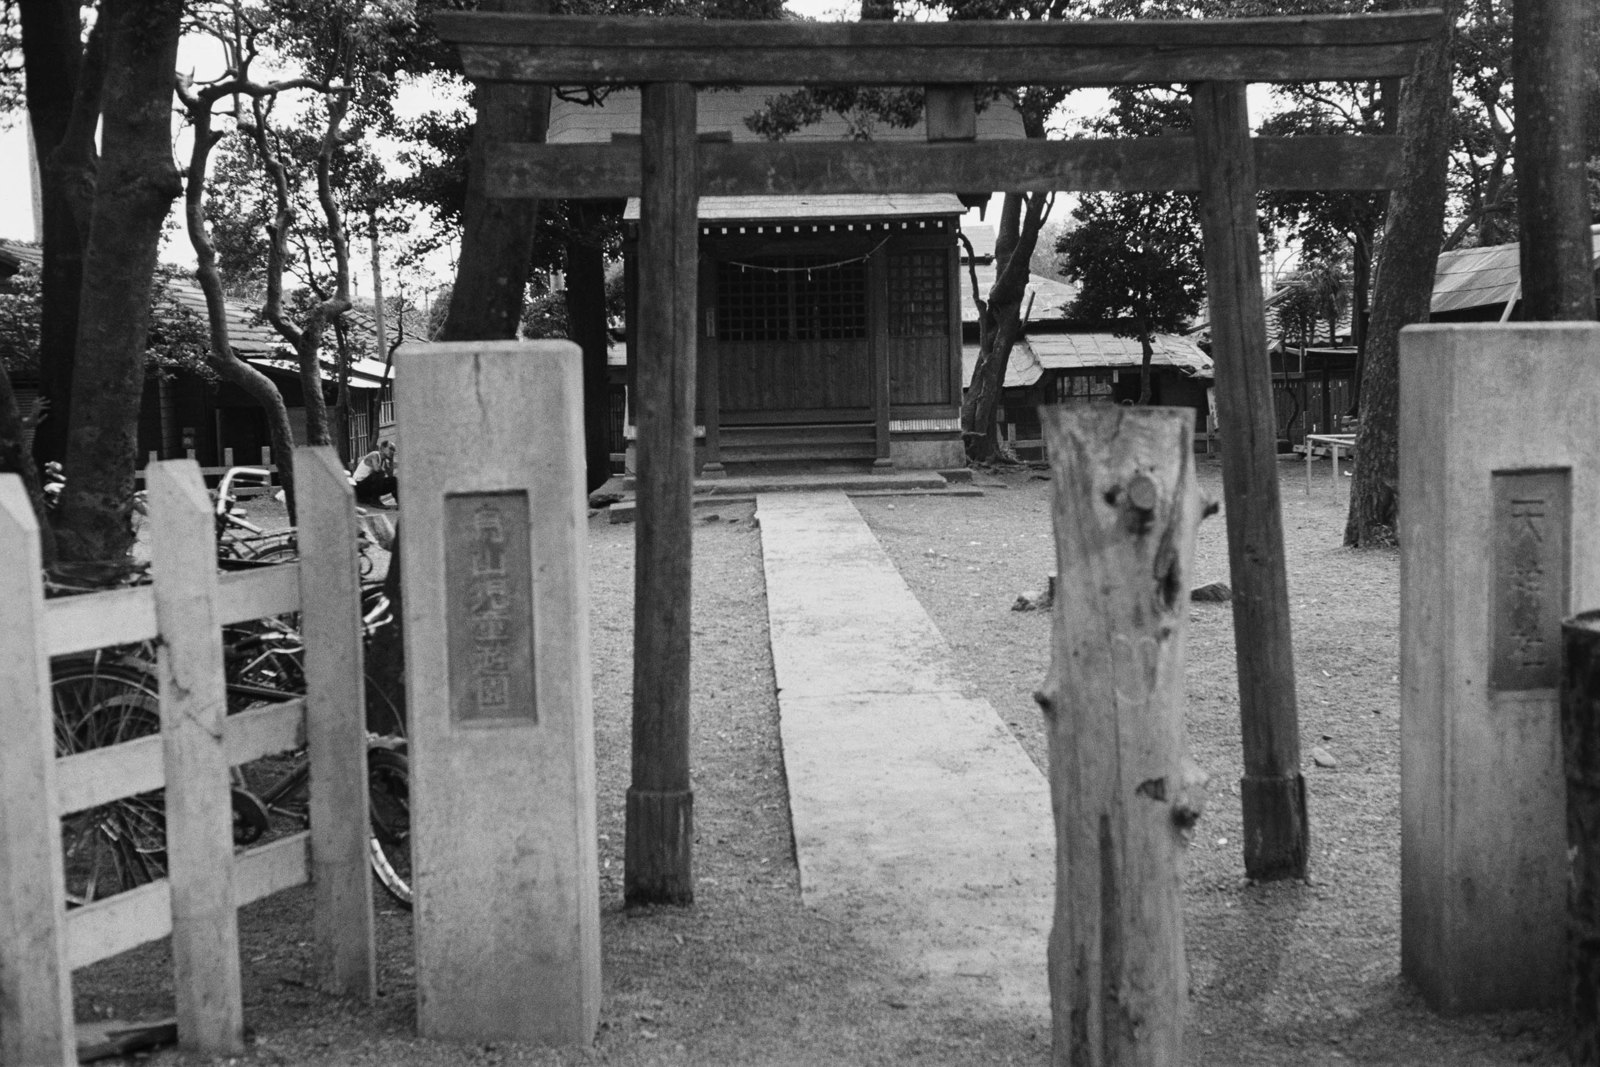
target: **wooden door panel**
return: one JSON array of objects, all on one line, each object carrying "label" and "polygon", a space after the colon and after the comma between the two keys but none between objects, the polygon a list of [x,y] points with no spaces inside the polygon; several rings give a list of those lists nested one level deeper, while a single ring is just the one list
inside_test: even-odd
[{"label": "wooden door panel", "polygon": [[873,402],[866,340],[800,342],[722,342],[718,343],[719,385],[722,412],[867,408]]}]

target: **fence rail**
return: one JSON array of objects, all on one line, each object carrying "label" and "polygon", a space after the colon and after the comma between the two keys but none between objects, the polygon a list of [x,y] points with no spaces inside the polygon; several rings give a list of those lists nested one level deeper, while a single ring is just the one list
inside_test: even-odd
[{"label": "fence rail", "polygon": [[[213,516],[201,469],[191,460],[156,462],[150,468],[153,585],[44,601],[36,521],[17,476],[0,475],[0,737],[0,886],[9,906],[0,910],[0,1063],[76,1065],[70,971],[170,934],[180,1043],[198,1053],[226,1056],[244,1051],[237,907],[309,880],[315,887],[317,984],[370,999],[375,991],[372,898],[367,863],[368,824],[355,511],[348,479],[331,448],[299,449],[300,562],[221,576],[216,572]],[[161,733],[85,752],[57,756],[49,658],[143,641],[156,641]],[[167,877],[82,907],[66,909],[61,816],[157,789],[165,789]],[[227,716],[221,626],[294,611],[302,613],[308,696]],[[228,768],[305,744],[311,764],[311,829],[235,855]]]}]

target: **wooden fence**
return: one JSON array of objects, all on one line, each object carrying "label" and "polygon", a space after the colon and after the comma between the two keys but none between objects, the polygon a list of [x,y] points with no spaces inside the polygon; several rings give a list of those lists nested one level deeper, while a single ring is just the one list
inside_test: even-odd
[{"label": "wooden fence", "polygon": [[[273,463],[271,449],[263,446],[259,451],[259,462],[251,462],[249,455],[241,456],[236,464],[235,450],[230,447],[223,450],[222,465],[213,467],[201,466],[200,471],[207,484],[218,481],[230,469],[236,466],[251,466],[267,470],[271,476],[276,474],[277,466]],[[242,497],[267,494],[277,491],[269,478],[269,484],[261,485],[252,483],[239,486],[234,491],[234,495]],[[147,473],[160,461],[159,453],[153,451],[148,453],[145,466],[135,472],[136,482],[145,482]],[[187,459],[196,461],[196,449],[187,449]]]},{"label": "wooden fence", "polygon": [[[77,1064],[70,972],[141,944],[171,935],[179,1042],[209,1056],[244,1051],[237,907],[308,880],[314,884],[316,982],[323,988],[371,999],[375,988],[362,687],[362,639],[353,496],[344,471],[331,448],[298,449],[300,560],[296,563],[232,574],[217,571],[212,509],[199,468],[191,459],[155,463],[149,477],[153,584],[44,601],[37,527],[19,478],[0,474],[0,780],[0,1031],[0,1064]],[[49,657],[146,641],[157,642],[161,734],[62,757],[56,754]],[[65,903],[62,816],[164,787],[168,877],[68,911]],[[296,611],[301,613],[308,697],[227,716],[221,626]],[[303,745],[311,762],[311,829],[235,854],[228,768]]]}]

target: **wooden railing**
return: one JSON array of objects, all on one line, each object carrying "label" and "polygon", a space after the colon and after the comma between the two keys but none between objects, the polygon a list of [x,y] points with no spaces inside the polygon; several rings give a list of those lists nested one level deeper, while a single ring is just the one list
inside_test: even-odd
[{"label": "wooden railing", "polygon": [[[237,908],[286,887],[314,883],[316,982],[325,989],[371,998],[375,990],[362,687],[361,619],[353,496],[344,472],[331,448],[299,449],[299,562],[234,574],[218,574],[211,505],[198,466],[189,459],[154,463],[149,478],[153,584],[49,600],[43,599],[38,527],[19,478],[0,474],[0,900],[0,1064],[77,1064],[70,972],[146,942],[171,936],[179,1039],[186,1048],[209,1055],[235,1055],[244,1051]],[[50,657],[147,641],[156,643],[161,734],[65,756],[56,752]],[[67,910],[61,817],[155,789],[165,789],[166,878]],[[296,611],[301,614],[308,696],[227,717],[221,626]],[[311,766],[311,829],[235,854],[228,768],[304,744]]]}]

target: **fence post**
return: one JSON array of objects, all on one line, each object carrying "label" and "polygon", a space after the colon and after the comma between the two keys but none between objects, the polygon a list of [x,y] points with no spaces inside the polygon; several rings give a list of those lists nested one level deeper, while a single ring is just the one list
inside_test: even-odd
[{"label": "fence post", "polygon": [[353,491],[333,448],[322,446],[295,449],[299,491],[298,533],[302,618],[305,652],[307,740],[311,773],[310,806],[315,913],[317,982],[327,990],[372,1000],[377,992],[371,881],[367,860],[369,840],[362,620]]},{"label": "fence post", "polygon": [[1055,915],[1048,956],[1055,1063],[1094,1067],[1159,1067],[1182,1062],[1187,979],[1182,920],[1181,860],[1189,832],[1203,803],[1204,776],[1186,757],[1184,663],[1193,538],[1201,513],[1191,451],[1192,413],[1174,409],[1045,409],[1045,437],[1054,460],[1054,519],[1058,572],[1050,672],[1038,699],[1047,717],[1057,847]]},{"label": "fence post", "polygon": [[242,998],[234,880],[230,782],[224,745],[225,679],[217,606],[217,562],[210,503],[198,466],[192,459],[156,463],[149,477],[152,567],[157,620],[161,636],[158,665],[166,788],[165,793],[168,869],[171,886],[176,1007],[180,1041],[184,1047],[208,1055],[233,1055],[243,1052]]},{"label": "fence post", "polygon": [[64,875],[57,818],[54,737],[48,725],[50,677],[43,632],[44,613],[38,524],[20,478],[12,473],[0,475],[0,628],[0,776],[0,946],[0,1064],[77,1064],[71,988],[65,950]]}]

